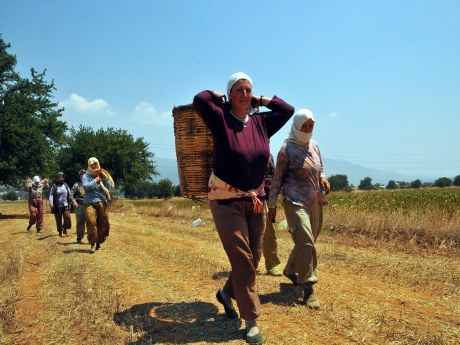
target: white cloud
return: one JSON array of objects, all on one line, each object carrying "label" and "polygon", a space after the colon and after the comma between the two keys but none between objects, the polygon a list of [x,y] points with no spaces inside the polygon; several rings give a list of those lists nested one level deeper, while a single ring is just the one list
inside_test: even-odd
[{"label": "white cloud", "polygon": [[336,112],[330,112],[329,115],[332,119],[333,118],[338,117],[339,114]]},{"label": "white cloud", "polygon": [[173,120],[171,112],[160,112],[155,108],[153,104],[144,101],[140,101],[135,107],[134,110],[131,114],[131,118],[135,121],[140,124],[147,125],[160,125],[169,126]]},{"label": "white cloud", "polygon": [[62,106],[68,111],[74,111],[81,114],[95,114],[99,115],[112,116],[115,114],[108,102],[102,99],[95,99],[90,101],[83,97],[75,93],[70,95],[70,98],[64,101],[60,102],[60,106]]}]

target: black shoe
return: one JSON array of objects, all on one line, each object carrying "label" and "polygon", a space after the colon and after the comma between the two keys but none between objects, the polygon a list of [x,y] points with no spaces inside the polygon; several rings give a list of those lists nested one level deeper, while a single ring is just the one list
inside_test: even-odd
[{"label": "black shoe", "polygon": [[93,250],[95,246],[95,243],[91,243],[91,250]]},{"label": "black shoe", "polygon": [[30,223],[27,227],[27,231],[29,231],[30,230],[32,225]]},{"label": "black shoe", "polygon": [[37,228],[37,233],[40,233],[42,229],[41,228]]},{"label": "black shoe", "polygon": [[63,233],[65,236],[69,236],[68,232],[66,231],[68,230],[64,230]]},{"label": "black shoe", "polygon": [[261,334],[259,333],[253,336],[246,336],[246,343],[251,344],[263,344],[265,340]]},{"label": "black shoe", "polygon": [[81,239],[77,239],[76,243],[78,244],[82,244],[82,240]]},{"label": "black shoe", "polygon": [[99,250],[101,249],[101,245],[98,243],[96,243],[96,248],[94,249]]},{"label": "black shoe", "polygon": [[226,315],[229,319],[238,319],[238,315],[234,308],[233,308],[225,303],[223,298],[219,290],[216,294],[216,297],[220,304],[221,303],[223,305]]},{"label": "black shoe", "polygon": [[62,237],[62,231],[59,231],[59,236]]}]

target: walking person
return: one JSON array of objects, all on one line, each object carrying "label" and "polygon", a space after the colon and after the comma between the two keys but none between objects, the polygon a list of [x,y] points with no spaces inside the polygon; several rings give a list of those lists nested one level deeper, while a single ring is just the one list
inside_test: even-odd
[{"label": "walking person", "polygon": [[55,218],[56,224],[57,229],[59,236],[69,236],[68,232],[67,230],[71,228],[71,223],[70,208],[72,203],[76,208],[78,205],[74,200],[69,187],[64,181],[64,172],[58,172],[57,174],[55,183],[51,187],[49,198],[49,202],[51,209],[51,213],[53,213]]},{"label": "walking person", "polygon": [[[281,265],[280,260],[278,256],[277,239],[275,229],[273,223],[267,218],[266,224],[262,247],[263,256],[264,256],[266,270],[268,275],[275,276],[282,276]],[[271,152],[265,173],[265,188],[266,200],[269,200],[270,188],[274,173],[275,168],[273,156]],[[265,211],[268,215],[268,208],[266,203]]]},{"label": "walking person", "polygon": [[27,176],[25,180],[25,191],[28,192],[28,206],[30,215],[29,220],[29,225],[26,227],[28,232],[35,223],[36,225],[36,230],[38,234],[43,229],[44,223],[44,216],[43,197],[44,193],[48,188],[48,179],[40,180],[40,176],[34,176],[33,181]]},{"label": "walking person", "polygon": [[304,301],[307,306],[314,309],[320,309],[320,304],[313,291],[313,285],[318,282],[317,267],[317,255],[315,244],[322,227],[323,213],[322,207],[328,203],[322,192],[324,190],[326,194],[330,192],[330,185],[324,174],[319,145],[311,139],[315,122],[312,112],[307,109],[301,109],[295,113],[289,136],[283,144],[278,154],[277,159],[274,178],[271,186],[269,202],[269,221],[275,222],[276,212],[276,201],[281,191],[284,197],[282,203],[286,216],[289,231],[294,242],[294,246],[291,252],[285,268],[283,274],[291,280],[294,285],[303,286]]},{"label": "walking person", "polygon": [[84,190],[84,198],[85,216],[87,232],[87,239],[90,244],[92,249],[100,250],[101,246],[105,241],[109,235],[110,230],[110,226],[107,209],[110,198],[109,188],[114,188],[114,181],[108,172],[100,167],[100,164],[97,158],[91,157],[88,161],[88,166],[87,171],[82,178],[82,186]]},{"label": "walking person", "polygon": [[[216,228],[231,265],[231,272],[223,288],[217,292],[216,298],[224,307],[227,317],[237,319],[238,315],[232,304],[232,299],[236,300],[241,317],[245,320],[246,342],[256,344],[264,341],[255,320],[260,316],[261,306],[256,287],[256,270],[261,257],[261,250],[266,218],[264,210],[265,195],[264,190],[264,174],[269,156],[269,138],[285,124],[293,114],[294,108],[276,96],[272,98],[252,95],[253,80],[243,72],[238,72],[229,77],[227,84],[227,95],[229,103],[224,102],[225,95],[214,91],[202,91],[194,97],[193,106],[205,123],[213,136],[214,150],[213,170],[208,183],[210,206]],[[255,109],[266,106],[270,112],[255,112]]]},{"label": "walking person", "polygon": [[86,172],[86,170],[82,169],[79,172],[79,179],[73,186],[71,190],[72,195],[77,204],[75,207],[76,225],[77,243],[81,245],[85,232],[85,219],[84,196],[84,190],[82,184],[82,179]]}]

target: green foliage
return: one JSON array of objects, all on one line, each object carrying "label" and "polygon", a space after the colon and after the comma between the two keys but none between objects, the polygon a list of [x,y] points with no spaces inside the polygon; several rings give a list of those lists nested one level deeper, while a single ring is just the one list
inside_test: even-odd
[{"label": "green foliage", "polygon": [[434,209],[438,209],[452,214],[459,213],[460,197],[460,188],[448,188],[444,189],[436,188],[427,188],[425,189],[417,189],[373,191],[367,193],[359,192],[347,193],[339,192],[328,195],[329,207],[332,209],[347,208],[351,210],[358,210],[361,212],[375,212],[373,211],[383,212],[387,211],[388,214],[396,212],[401,213],[410,213],[412,212],[425,213]]},{"label": "green foliage", "polygon": [[422,183],[420,179],[417,179],[411,182],[411,188],[417,189],[421,187],[422,185]]},{"label": "green foliage", "polygon": [[331,175],[328,179],[330,183],[332,192],[333,191],[336,191],[345,190],[349,188],[349,184],[348,179],[346,175],[342,175],[338,174],[340,175]]},{"label": "green foliage", "polygon": [[454,179],[453,181],[453,185],[456,186],[460,186],[460,175],[457,175]]},{"label": "green foliage", "polygon": [[388,185],[387,183],[386,189],[392,190],[393,189],[397,189],[397,185],[395,181],[393,180],[389,180]]},{"label": "green foliage", "polygon": [[55,159],[56,151],[64,141],[66,128],[66,123],[59,120],[62,115],[63,109],[57,108],[58,104],[51,101],[55,88],[53,82],[49,83],[45,81],[45,70],[41,73],[36,72],[32,67],[30,79],[20,77],[18,73],[14,71],[16,64],[16,57],[8,53],[7,49],[11,47],[0,38],[0,184],[19,186],[23,178],[28,175],[37,174],[43,176],[50,174],[56,167]]},{"label": "green foliage", "polygon": [[452,180],[446,177],[440,177],[442,178],[438,178],[434,183],[435,186],[438,187],[448,187],[452,185]]},{"label": "green foliage", "polygon": [[372,179],[369,177],[365,177],[364,179],[360,181],[360,183],[358,187],[359,190],[370,190],[374,189],[374,186],[372,184]]},{"label": "green foliage", "polygon": [[146,181],[148,180],[139,181],[125,185],[124,188],[124,193],[125,197],[130,198],[136,198],[140,199],[149,198],[164,198],[162,199],[170,198],[174,195],[178,187],[173,185],[172,181],[168,179],[162,179],[157,182]]},{"label": "green foliage", "polygon": [[116,184],[127,185],[150,179],[152,175],[158,175],[153,160],[154,154],[148,151],[148,143],[144,142],[143,138],[134,139],[126,130],[110,128],[94,131],[91,127],[80,126],[78,130],[71,128],[69,137],[66,144],[60,151],[58,155],[58,163],[62,170],[66,175],[66,181],[76,181],[78,178],[78,171],[83,168],[87,169],[87,162],[90,157],[96,157],[100,161],[101,167],[109,171]]}]

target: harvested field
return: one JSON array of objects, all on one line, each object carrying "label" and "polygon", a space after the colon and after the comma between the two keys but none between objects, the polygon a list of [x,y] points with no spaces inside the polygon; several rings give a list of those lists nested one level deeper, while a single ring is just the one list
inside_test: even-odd
[{"label": "harvested field", "polygon": [[[101,252],[90,252],[88,244],[77,245],[74,224],[70,237],[58,237],[51,214],[45,214],[45,229],[43,233],[27,232],[28,214],[26,202],[0,202],[0,344],[243,344],[241,322],[227,320],[214,296],[225,280],[229,270],[229,264],[219,240],[206,203],[180,199],[163,201],[138,201],[116,200],[110,210],[111,234]],[[317,311],[310,310],[300,303],[296,290],[285,278],[266,276],[263,261],[259,268],[258,287],[263,305],[260,327],[269,344],[460,344],[460,255],[457,245],[430,248],[409,239],[401,244],[400,237],[367,236],[365,232],[345,231],[324,231],[318,242],[320,283],[315,288],[323,309]],[[285,262],[291,247],[291,239],[285,231],[278,231],[280,256]],[[205,223],[195,228],[189,225],[199,216]]]}]

